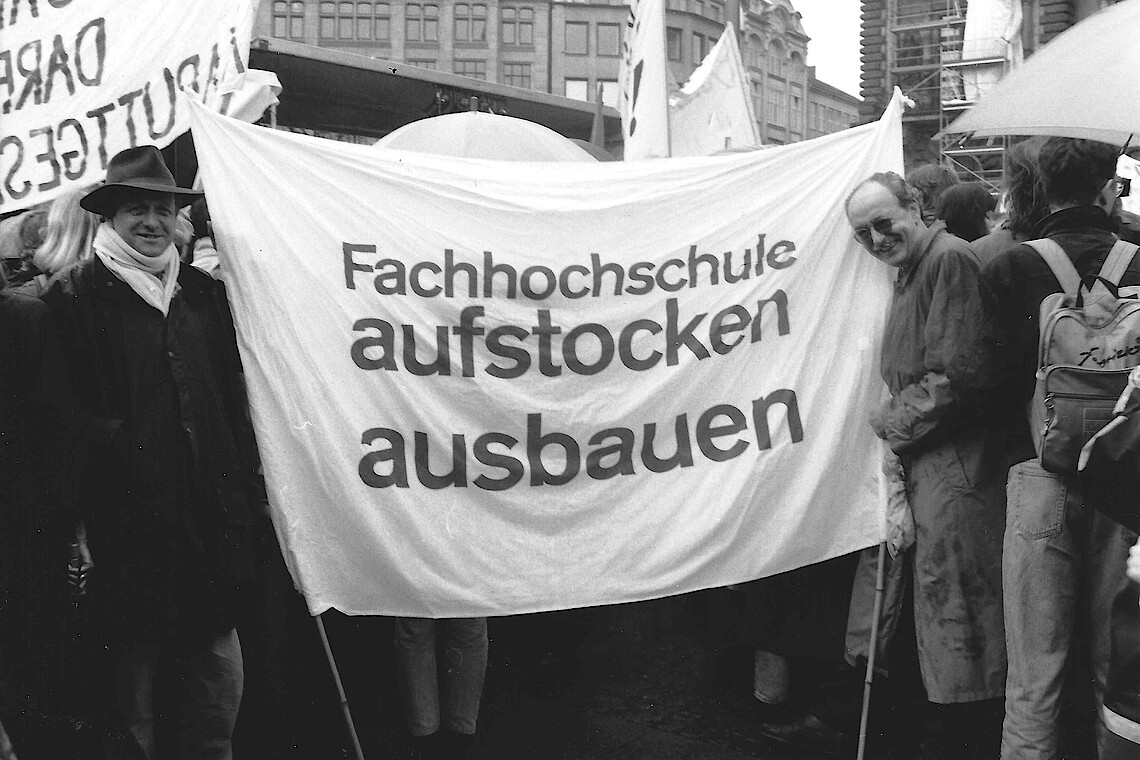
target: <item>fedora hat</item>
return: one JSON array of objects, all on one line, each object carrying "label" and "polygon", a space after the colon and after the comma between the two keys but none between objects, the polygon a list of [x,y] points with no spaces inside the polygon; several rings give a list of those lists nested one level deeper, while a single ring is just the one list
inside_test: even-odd
[{"label": "fedora hat", "polygon": [[173,194],[177,208],[187,205],[204,195],[201,191],[177,186],[174,178],[164,161],[158,148],[152,145],[144,145],[122,151],[111,158],[104,183],[91,191],[80,200],[81,207],[94,213],[104,215],[107,202],[115,193],[116,188],[133,189],[159,193]]}]

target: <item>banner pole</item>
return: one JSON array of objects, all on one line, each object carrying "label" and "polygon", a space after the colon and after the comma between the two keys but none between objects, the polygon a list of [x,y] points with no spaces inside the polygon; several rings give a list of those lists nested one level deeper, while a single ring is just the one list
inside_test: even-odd
[{"label": "banner pole", "polygon": [[325,629],[321,615],[316,615],[314,618],[327,660],[334,679],[340,706],[344,716],[353,747],[356,760],[365,760],[348,704],[347,698]]},{"label": "banner pole", "polygon": [[885,542],[880,542],[877,564],[875,594],[873,606],[867,666],[865,676],[857,755],[857,760],[863,760],[865,755],[865,749],[871,692],[877,648],[877,638],[881,608],[884,591],[885,562],[886,546]]},{"label": "banner pole", "polygon": [[661,62],[665,72],[663,84],[665,91],[664,95],[665,101],[665,124],[667,144],[667,150],[666,157],[672,157],[672,141],[671,114],[669,104],[669,84],[671,77],[669,66],[666,0],[661,0],[660,6],[661,20],[661,27],[663,31],[662,46],[661,52],[662,56]]}]

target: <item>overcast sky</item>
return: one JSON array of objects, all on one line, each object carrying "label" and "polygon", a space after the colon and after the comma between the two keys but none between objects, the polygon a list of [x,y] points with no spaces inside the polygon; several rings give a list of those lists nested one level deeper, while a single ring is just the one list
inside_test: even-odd
[{"label": "overcast sky", "polygon": [[818,78],[855,96],[859,95],[860,62],[859,58],[860,0],[792,0],[793,7],[801,13],[804,29],[810,38],[807,63],[816,67],[816,74]]}]

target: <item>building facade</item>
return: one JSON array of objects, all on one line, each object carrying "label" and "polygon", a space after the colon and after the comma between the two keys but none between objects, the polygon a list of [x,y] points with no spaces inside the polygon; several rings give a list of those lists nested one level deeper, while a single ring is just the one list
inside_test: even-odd
[{"label": "building facade", "polygon": [[[343,0],[276,0],[260,3],[254,36],[280,38],[527,89],[593,102],[599,86],[604,104],[617,108],[622,39],[628,18],[628,4],[623,0],[483,0],[477,3],[454,0]],[[850,127],[859,119],[859,99],[815,79],[814,69],[805,64],[809,39],[790,0],[741,0],[741,53],[750,82],[758,132],[765,144],[793,142]],[[668,0],[666,54],[674,80],[684,82],[720,37],[728,15],[738,8],[721,0]]]},{"label": "building facade", "polygon": [[[971,55],[971,46],[967,44],[966,21],[969,0],[862,0],[861,54],[862,58],[860,122],[878,119],[896,85],[916,104],[903,114],[904,156],[908,168],[923,163],[941,163],[956,169],[963,180],[983,181],[996,186],[1000,179],[1007,138],[978,140],[932,139],[976,100],[967,87],[980,68],[991,67],[1007,70],[1012,61],[995,55]],[[1022,19],[1020,44],[1025,57],[1083,18],[1120,0],[1013,0],[1021,4]]]}]

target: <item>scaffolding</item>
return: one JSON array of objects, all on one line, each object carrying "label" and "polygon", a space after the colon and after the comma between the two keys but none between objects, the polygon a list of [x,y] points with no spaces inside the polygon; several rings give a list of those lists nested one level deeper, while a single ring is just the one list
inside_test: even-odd
[{"label": "scaffolding", "polygon": [[[966,43],[966,20],[967,0],[888,0],[887,59],[891,79],[915,105],[906,111],[903,118],[915,140],[929,140],[940,133],[1010,69],[1007,55],[978,54],[974,51],[1006,50],[1004,41],[972,39]],[[937,144],[938,162],[953,169],[962,181],[982,182],[996,195],[1000,186],[1008,138],[940,137]]]}]

